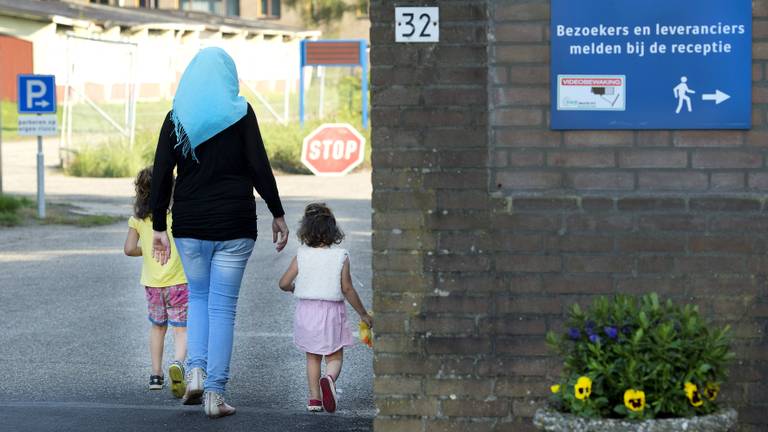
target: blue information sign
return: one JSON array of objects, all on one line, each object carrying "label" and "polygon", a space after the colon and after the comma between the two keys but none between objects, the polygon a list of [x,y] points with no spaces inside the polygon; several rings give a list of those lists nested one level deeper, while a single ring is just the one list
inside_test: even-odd
[{"label": "blue information sign", "polygon": [[56,112],[56,94],[55,77],[51,75],[28,75],[20,74],[18,77],[18,114],[51,114]]},{"label": "blue information sign", "polygon": [[551,0],[551,128],[556,129],[749,129],[751,125],[752,44],[752,2],[747,0],[586,0]]}]

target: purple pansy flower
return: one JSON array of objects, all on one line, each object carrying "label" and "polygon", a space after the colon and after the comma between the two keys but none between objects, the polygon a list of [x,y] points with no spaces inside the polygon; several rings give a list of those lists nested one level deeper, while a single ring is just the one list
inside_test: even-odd
[{"label": "purple pansy flower", "polygon": [[618,331],[616,327],[612,326],[605,326],[604,329],[605,334],[611,339],[617,339],[618,335]]},{"label": "purple pansy flower", "polygon": [[598,335],[594,334],[593,334],[589,336],[589,340],[594,343],[598,343],[602,340],[601,339]]},{"label": "purple pansy flower", "polygon": [[568,331],[568,337],[573,340],[577,340],[580,339],[581,335],[580,331],[576,328],[574,327],[570,327]]}]

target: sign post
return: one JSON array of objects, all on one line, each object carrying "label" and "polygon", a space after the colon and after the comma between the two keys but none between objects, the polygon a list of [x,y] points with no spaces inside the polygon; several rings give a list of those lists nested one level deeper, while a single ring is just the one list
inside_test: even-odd
[{"label": "sign post", "polygon": [[[325,40],[319,41],[301,40],[300,45],[299,101],[299,117],[300,125],[304,126],[305,108],[305,66],[331,67],[360,66],[362,70],[361,85],[361,105],[362,127],[367,129],[368,125],[368,71],[367,42],[363,40]],[[320,117],[322,117],[322,86],[321,89],[321,102]],[[322,80],[324,84],[324,74]]]},{"label": "sign post", "polygon": [[365,138],[349,124],[333,123],[335,124],[324,124],[312,132],[304,139],[301,154],[301,160],[304,165],[317,176],[344,176],[364,161],[365,152]]},{"label": "sign post", "polygon": [[751,129],[752,65],[752,2],[748,0],[677,0],[647,0],[643,2],[632,0],[551,0],[551,126],[555,129]]},{"label": "sign post", "polygon": [[18,79],[18,110],[19,116],[18,125],[19,135],[26,136],[37,136],[37,187],[38,217],[42,219],[46,216],[44,185],[44,168],[43,135],[57,135],[56,95],[55,77],[50,75],[33,75],[19,74]]},{"label": "sign post", "polygon": [[3,193],[3,186],[2,165],[2,104],[2,95],[0,95],[0,195],[4,194]]}]

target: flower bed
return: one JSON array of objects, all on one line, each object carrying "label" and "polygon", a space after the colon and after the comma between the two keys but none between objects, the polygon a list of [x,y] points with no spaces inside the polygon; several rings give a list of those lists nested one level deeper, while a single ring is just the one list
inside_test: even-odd
[{"label": "flower bed", "polygon": [[[561,381],[551,387],[553,408],[557,410],[544,413],[567,413],[571,416],[559,416],[569,422],[587,419],[620,419],[635,420],[668,419],[662,422],[686,421],[690,422],[697,418],[706,419],[719,410],[717,396],[726,377],[728,361],[733,357],[730,347],[729,328],[714,328],[702,318],[697,307],[692,305],[678,306],[669,301],[661,302],[655,293],[641,297],[617,296],[612,299],[601,297],[586,312],[576,305],[571,308],[564,333],[558,334],[550,332],[547,336],[548,344],[558,351],[565,361]],[[543,413],[539,423],[546,424],[542,419],[552,417]],[[588,430],[587,429],[544,429],[549,430]],[[598,430],[636,430],[632,429],[593,429]],[[636,429],[641,430],[674,430],[670,429]]]}]

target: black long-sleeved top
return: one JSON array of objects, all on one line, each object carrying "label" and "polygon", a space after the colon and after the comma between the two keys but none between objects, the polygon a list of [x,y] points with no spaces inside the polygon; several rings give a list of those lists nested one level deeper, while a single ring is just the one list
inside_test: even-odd
[{"label": "black long-sleeved top", "polygon": [[[198,161],[194,160],[191,154],[184,156],[181,147],[176,147],[177,139],[169,113],[162,126],[155,156],[150,200],[154,231],[166,231],[166,213],[173,192],[173,236],[179,238],[190,238],[219,241],[257,237],[256,206],[253,187],[267,203],[270,211],[274,217],[282,217],[284,213],[275,181],[264,146],[254,111],[249,104],[246,116],[198,146],[195,151]],[[173,189],[173,168],[178,166],[178,175]]]}]

